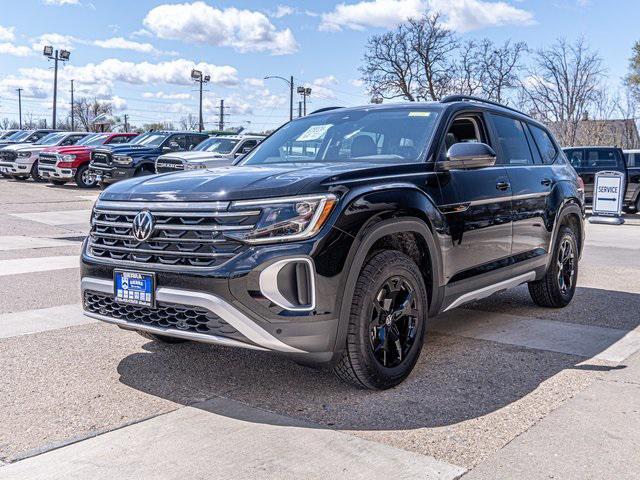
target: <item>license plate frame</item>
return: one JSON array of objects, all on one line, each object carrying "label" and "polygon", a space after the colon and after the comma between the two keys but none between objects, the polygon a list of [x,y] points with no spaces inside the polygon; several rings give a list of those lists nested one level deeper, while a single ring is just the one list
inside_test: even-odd
[{"label": "license plate frame", "polygon": [[114,298],[117,303],[144,307],[155,308],[156,302],[155,296],[156,284],[156,278],[155,273],[131,270],[124,270],[116,269],[113,274],[114,294]]}]

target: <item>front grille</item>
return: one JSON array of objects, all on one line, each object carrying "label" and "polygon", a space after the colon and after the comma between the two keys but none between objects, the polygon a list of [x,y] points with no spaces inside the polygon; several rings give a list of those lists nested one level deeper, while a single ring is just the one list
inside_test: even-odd
[{"label": "front grille", "polygon": [[86,311],[137,324],[176,330],[227,337],[242,341],[248,340],[234,328],[212,312],[203,308],[158,302],[155,308],[124,304],[116,302],[113,297],[93,291],[84,291],[84,307]]},{"label": "front grille", "polygon": [[56,154],[48,153],[40,153],[38,159],[39,165],[56,165],[57,161],[58,161],[58,157]]},{"label": "front grille", "polygon": [[[107,260],[118,265],[130,263],[151,264],[167,266],[182,266],[210,268],[219,266],[248,248],[243,243],[224,236],[230,232],[252,229],[261,211],[232,212],[227,210],[227,204],[223,202],[182,203],[176,202],[161,203],[115,202],[103,201],[97,203],[93,213],[89,247],[89,254],[97,258]],[[151,235],[145,241],[140,241],[133,236],[132,222],[139,212],[146,210],[152,214],[154,223]]]},{"label": "front grille", "polygon": [[184,170],[184,162],[180,159],[176,159],[170,158],[164,159],[158,159],[156,163],[156,173],[167,173],[182,170]]},{"label": "front grille", "polygon": [[93,162],[98,165],[106,166],[110,166],[112,162],[112,156],[110,152],[104,151],[94,151],[91,156]]},{"label": "front grille", "polygon": [[14,162],[15,161],[17,157],[17,153],[13,151],[1,151],[0,149],[0,161]]}]

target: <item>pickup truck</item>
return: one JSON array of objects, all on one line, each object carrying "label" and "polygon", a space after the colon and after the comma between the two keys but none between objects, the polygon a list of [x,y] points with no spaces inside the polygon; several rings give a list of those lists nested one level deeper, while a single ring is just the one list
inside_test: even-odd
[{"label": "pickup truck", "polygon": [[617,147],[595,147],[571,147],[563,149],[569,161],[583,181],[585,186],[586,204],[592,204],[595,173],[602,171],[616,171],[625,174],[626,184],[623,206],[626,211],[632,212],[640,209],[640,168],[628,169],[623,150]]},{"label": "pickup truck", "polygon": [[129,178],[155,174],[155,162],[158,156],[166,153],[190,150],[207,138],[206,134],[194,132],[152,131],[139,136],[131,142],[117,146],[96,148],[91,154],[90,174],[95,181],[99,182],[102,187],[115,182]]},{"label": "pickup truck", "polygon": [[38,159],[38,172],[41,177],[56,185],[62,185],[73,180],[80,188],[90,188],[96,186],[96,181],[89,173],[90,154],[96,146],[124,144],[136,137],[137,133],[110,133],[97,133],[89,135],[74,145],[47,148],[40,153]]},{"label": "pickup truck", "polygon": [[265,137],[254,135],[244,135],[242,136],[228,136],[212,137],[202,142],[190,151],[171,153],[159,156],[156,161],[156,173],[166,173],[183,170],[193,170],[231,165],[235,160],[251,151]]},{"label": "pickup truck", "polygon": [[5,137],[0,140],[0,148],[15,144],[23,143],[23,144],[36,142],[45,136],[58,131],[59,130],[47,129],[38,129],[36,130],[21,130],[17,131],[10,135]]}]

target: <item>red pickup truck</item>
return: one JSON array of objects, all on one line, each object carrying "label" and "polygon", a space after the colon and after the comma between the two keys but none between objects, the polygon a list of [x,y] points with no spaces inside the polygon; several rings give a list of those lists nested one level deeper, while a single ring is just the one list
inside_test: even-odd
[{"label": "red pickup truck", "polygon": [[73,180],[80,188],[88,188],[96,186],[96,181],[88,172],[88,166],[90,162],[91,151],[95,147],[103,145],[111,145],[127,143],[138,135],[135,133],[96,133],[88,136],[74,145],[48,148],[40,153],[38,159],[38,172],[41,178],[57,185],[62,185]]}]

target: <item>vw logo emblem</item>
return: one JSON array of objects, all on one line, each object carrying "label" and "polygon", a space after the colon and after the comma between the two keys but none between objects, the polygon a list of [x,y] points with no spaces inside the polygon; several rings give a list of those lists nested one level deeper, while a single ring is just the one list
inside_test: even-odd
[{"label": "vw logo emblem", "polygon": [[147,240],[151,235],[153,231],[154,227],[154,219],[151,213],[145,210],[138,213],[134,218],[132,226],[132,232],[134,237],[141,242]]}]

